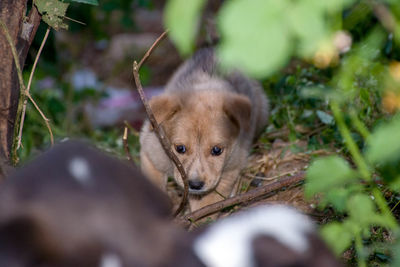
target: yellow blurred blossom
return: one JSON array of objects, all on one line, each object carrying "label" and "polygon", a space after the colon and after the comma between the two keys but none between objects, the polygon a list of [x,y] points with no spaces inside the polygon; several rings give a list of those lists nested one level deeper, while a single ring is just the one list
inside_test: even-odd
[{"label": "yellow blurred blossom", "polygon": [[321,46],[315,54],[313,60],[314,65],[319,68],[325,68],[329,66],[337,63],[339,58],[339,54],[335,47],[331,45],[323,45],[325,46]]},{"label": "yellow blurred blossom", "polygon": [[339,54],[347,53],[350,49],[352,44],[352,39],[351,35],[346,32],[342,31],[336,31],[331,39],[325,41],[321,43],[320,47],[314,55],[313,60],[314,65],[319,68],[325,68],[337,64],[339,61]]}]

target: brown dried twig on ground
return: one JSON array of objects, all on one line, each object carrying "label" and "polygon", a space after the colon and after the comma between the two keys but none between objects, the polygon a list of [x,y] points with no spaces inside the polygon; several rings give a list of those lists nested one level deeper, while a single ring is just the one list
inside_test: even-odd
[{"label": "brown dried twig on ground", "polygon": [[181,175],[183,181],[184,187],[184,193],[180,205],[176,211],[175,210],[174,216],[178,215],[183,209],[186,203],[188,195],[188,179],[182,164],[174,153],[171,149],[171,145],[161,125],[158,124],[144,94],[139,75],[139,70],[142,65],[149,56],[154,49],[159,43],[166,35],[168,31],[165,31],[153,44],[145,54],[138,64],[135,60],[133,66],[133,74],[135,81],[136,86],[150,122],[158,139],[160,142],[165,152],[168,156],[174,163]]},{"label": "brown dried twig on ground", "polygon": [[266,185],[262,187],[255,189],[243,194],[220,201],[202,208],[184,216],[178,219],[177,223],[183,226],[188,226],[192,223],[208,215],[210,215],[228,207],[239,204],[249,202],[258,198],[264,197],[274,191],[280,190],[284,187],[292,186],[301,182],[305,179],[305,171],[301,171],[292,176],[287,176],[283,177],[277,181]]}]

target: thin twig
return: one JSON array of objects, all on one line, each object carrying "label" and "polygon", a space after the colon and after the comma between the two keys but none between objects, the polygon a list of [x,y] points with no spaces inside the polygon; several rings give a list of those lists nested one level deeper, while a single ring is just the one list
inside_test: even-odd
[{"label": "thin twig", "polygon": [[331,126],[329,125],[325,124],[321,126],[316,128],[309,132],[304,135],[308,137],[308,138],[312,136],[317,133],[318,133],[323,130]]},{"label": "thin twig", "polygon": [[[31,71],[26,90],[28,92],[30,92],[31,85],[38,61],[49,34],[50,32],[50,26],[48,26],[48,27],[37,54]],[[27,103],[27,99],[24,99],[21,116],[20,123],[19,133],[17,139],[18,144],[17,145],[17,150],[21,147],[22,141],[22,135],[26,111]],[[53,140],[53,138],[50,139]]]},{"label": "thin twig", "polygon": [[54,139],[51,127],[49,122],[50,120],[46,117],[37,104],[32,97],[28,91],[25,91],[26,96],[27,96],[32,103],[43,119],[48,129],[50,136],[50,140],[52,146],[54,143]]},{"label": "thin twig", "polygon": [[246,193],[220,201],[202,208],[182,217],[183,218],[178,219],[178,224],[184,226],[188,226],[192,222],[194,222],[206,216],[217,212],[227,207],[243,203],[249,202],[260,197],[264,197],[274,191],[280,190],[284,187],[291,186],[303,181],[305,177],[305,172],[302,171],[292,176],[287,176],[283,177],[278,181],[272,183],[256,189],[254,189]]},{"label": "thin twig", "polygon": [[156,47],[165,37],[168,32],[168,30],[166,30],[159,36],[153,44],[148,50],[140,61],[137,67],[138,71],[144,62],[145,62],[152,52]]},{"label": "thin twig", "polygon": [[69,17],[65,16],[63,17],[68,20],[69,20],[82,25],[86,26],[86,23],[79,21]]},{"label": "thin twig", "polygon": [[221,193],[215,189],[214,188],[214,192],[224,199],[224,200],[228,198]]},{"label": "thin twig", "polygon": [[167,31],[165,31],[153,44],[138,64],[135,60],[133,66],[133,74],[135,81],[136,86],[150,122],[158,139],[160,142],[165,152],[168,156],[174,163],[178,170],[181,175],[184,187],[184,192],[181,203],[176,211],[175,210],[174,216],[178,215],[183,209],[186,203],[188,196],[188,181],[187,176],[182,164],[177,157],[172,151],[170,142],[166,136],[164,130],[162,126],[158,124],[152,111],[148,103],[144,94],[139,75],[139,68],[145,61],[149,56],[154,49],[158,44],[166,35]]},{"label": "thin twig", "polygon": [[295,169],[293,170],[282,173],[279,174],[274,176],[269,177],[265,177],[254,175],[248,174],[244,175],[249,178],[258,179],[268,181],[272,181],[284,176],[291,175],[299,171],[300,170]]},{"label": "thin twig", "polygon": [[124,132],[122,140],[123,140],[123,144],[127,159],[131,162],[133,162],[132,155],[131,157],[130,149],[128,143],[128,128],[126,125],[124,128]]},{"label": "thin twig", "polygon": [[[25,101],[25,97],[28,97],[42,117],[49,131],[52,146],[54,142],[53,134],[48,120],[39,107],[33,99],[30,94],[26,89],[23,79],[21,66],[20,65],[18,56],[16,48],[9,33],[8,29],[4,22],[0,20],[0,25],[4,32],[6,36],[6,38],[11,48],[11,51],[13,55],[15,66],[16,64],[17,73],[20,85],[20,96],[21,100]],[[17,155],[17,146],[13,146],[13,151],[14,162],[15,164],[18,160]],[[19,106],[18,109],[17,114],[22,111],[22,106]]]}]

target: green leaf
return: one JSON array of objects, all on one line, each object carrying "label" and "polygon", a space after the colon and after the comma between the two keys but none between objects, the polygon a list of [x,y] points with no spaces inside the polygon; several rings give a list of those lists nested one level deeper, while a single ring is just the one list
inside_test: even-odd
[{"label": "green leaf", "polygon": [[332,156],[320,159],[313,162],[309,168],[307,174],[306,178],[305,193],[307,197],[311,197],[313,195],[317,193],[330,191],[332,188],[340,186],[344,184],[350,180],[356,178],[356,172],[350,168],[347,162],[343,159],[337,156]]},{"label": "green leaf", "polygon": [[371,197],[365,194],[359,194],[356,194],[349,199],[347,208],[350,217],[352,221],[356,222],[359,226],[361,228],[369,233],[369,229],[371,225],[380,225],[385,227],[388,226],[385,217],[377,212],[375,205]]},{"label": "green leaf", "polygon": [[364,191],[364,186],[359,183],[354,183],[341,187],[337,188],[335,187],[327,191],[324,196],[321,200],[319,204],[320,207],[324,208],[329,204],[330,204],[339,212],[345,212],[347,211],[347,207],[348,199],[353,195]]},{"label": "green leaf", "polygon": [[[288,13],[287,17],[293,32],[299,40],[300,45],[298,53],[299,55],[308,57],[313,55],[313,54],[318,48],[324,38],[327,38],[328,33],[330,33],[326,25],[324,15],[324,10],[316,8],[317,6],[313,3],[309,1],[297,1],[299,2],[294,2],[292,7],[287,11]],[[314,10],[311,13],[310,10]]]},{"label": "green leaf", "polygon": [[185,0],[171,0],[167,2],[165,13],[165,25],[170,31],[169,35],[172,40],[183,55],[187,55],[191,53],[194,47],[196,33],[197,33],[199,21],[202,9],[206,1],[204,0],[193,0],[189,1]]},{"label": "green leaf", "polygon": [[317,7],[329,12],[336,12],[340,11],[344,8],[357,1],[355,0],[328,0],[326,1],[314,0],[309,1],[311,2]]},{"label": "green leaf", "polygon": [[42,19],[50,26],[56,30],[63,29],[67,29],[68,25],[63,22],[63,18],[65,17],[66,11],[69,5],[68,3],[64,3],[60,1],[56,0],[35,0],[34,2],[39,12],[42,16]]},{"label": "green leaf", "polygon": [[223,68],[238,68],[254,77],[262,78],[269,75],[276,71],[286,63],[291,54],[292,42],[289,29],[288,24],[284,15],[287,10],[288,5],[288,1],[243,0],[227,1],[220,12],[219,19],[219,23],[221,34],[221,39],[218,51]]},{"label": "green leaf", "polygon": [[323,238],[330,246],[333,250],[336,255],[339,255],[352,244],[352,235],[348,228],[347,230],[346,224],[341,224],[337,222],[333,222],[322,227],[321,232],[321,234]]},{"label": "green leaf", "polygon": [[75,2],[82,3],[86,4],[95,5],[97,6],[98,4],[98,0],[70,0],[66,2]]},{"label": "green leaf", "polygon": [[319,110],[317,110],[317,113],[316,111],[318,117],[321,121],[322,122],[325,124],[332,125],[334,124],[334,120],[333,116],[323,111]]},{"label": "green leaf", "polygon": [[368,225],[371,223],[371,219],[375,216],[376,212],[375,210],[375,206],[372,200],[368,195],[362,194],[356,194],[349,199],[347,208],[350,216],[351,217],[356,220],[361,224]]},{"label": "green leaf", "polygon": [[330,203],[332,204],[334,208],[340,212],[344,212],[346,208],[346,205],[348,197],[351,191],[345,188],[333,188],[327,192],[325,197],[321,203],[322,205],[323,203],[323,207]]},{"label": "green leaf", "polygon": [[380,164],[388,162],[394,162],[400,158],[400,117],[398,117],[393,119],[389,122],[379,127],[371,134],[367,140],[367,145],[366,156],[369,161],[373,163],[378,163]]},{"label": "green leaf", "polygon": [[331,1],[310,0],[301,1],[282,0],[278,1],[268,0],[238,0],[226,2],[219,14],[219,22],[221,37],[219,52],[223,67],[239,68],[250,75],[257,78],[265,77],[275,72],[285,64],[293,53],[293,47],[296,43],[299,47],[295,50],[298,55],[305,57],[313,56],[323,43],[330,42],[334,28],[331,22],[339,18],[341,13],[335,14],[346,4],[355,0]]}]

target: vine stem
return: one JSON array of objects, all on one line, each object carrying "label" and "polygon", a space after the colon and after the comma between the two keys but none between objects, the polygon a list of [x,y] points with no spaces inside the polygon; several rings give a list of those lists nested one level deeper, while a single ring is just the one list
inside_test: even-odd
[{"label": "vine stem", "polygon": [[369,136],[370,134],[368,129],[367,128],[358,117],[358,116],[355,111],[356,110],[351,110],[349,114],[350,116],[350,118],[356,130],[360,133],[364,140],[366,140]]},{"label": "vine stem", "polygon": [[340,132],[344,139],[348,148],[361,175],[361,177],[373,186],[372,195],[374,196],[376,205],[378,206],[381,212],[386,218],[389,227],[393,230],[398,229],[398,225],[390,210],[387,205],[386,201],[383,196],[381,192],[376,188],[376,184],[374,184],[367,164],[362,155],[351,135],[350,131],[346,125],[341,111],[339,105],[336,101],[332,101],[330,105],[336,121]]},{"label": "vine stem", "polygon": [[358,266],[361,267],[366,267],[366,265],[365,258],[363,249],[364,250],[362,242],[361,232],[360,230],[356,232],[355,239],[355,248],[357,252],[358,258]]},{"label": "vine stem", "polygon": [[387,220],[388,227],[394,230],[398,229],[398,224],[391,211],[388,206],[387,207],[386,201],[381,192],[375,185],[373,189],[372,188],[372,193],[378,206],[381,211],[385,216]]},{"label": "vine stem", "polygon": [[[33,76],[35,72],[38,61],[49,34],[50,32],[50,26],[48,26],[48,27],[37,54],[31,71],[27,86],[26,91],[28,94],[30,92],[31,84],[32,84]],[[22,135],[25,117],[27,104],[27,99],[25,98],[23,102],[22,112],[21,114],[19,132],[17,139],[17,145],[16,150],[17,150],[21,147],[22,141]],[[53,137],[51,133],[51,144],[52,143],[53,145]],[[51,128],[50,127],[50,132],[51,132]]]},{"label": "vine stem", "polygon": [[[51,127],[47,118],[33,99],[29,92],[26,89],[23,79],[22,70],[20,65],[18,56],[16,48],[10,35],[7,27],[4,22],[0,19],[0,25],[4,32],[8,43],[11,48],[11,51],[13,55],[14,61],[17,71],[17,75],[19,80],[20,86],[20,97],[18,105],[16,124],[16,129],[21,122],[18,118],[18,114],[22,114],[23,104],[27,98],[32,102],[34,106],[40,114],[44,121],[48,130],[50,135],[51,143],[53,146],[54,140],[52,132]],[[13,142],[13,149],[12,147],[13,155],[13,160],[14,166],[18,162],[17,149],[18,145]]]},{"label": "vine stem", "polygon": [[368,166],[364,160],[354,140],[353,139],[349,130],[345,123],[343,116],[338,103],[333,100],[330,105],[334,116],[338,126],[339,130],[345,141],[350,153],[353,157],[354,161],[358,168],[363,179],[370,183],[372,180],[370,172]]}]

